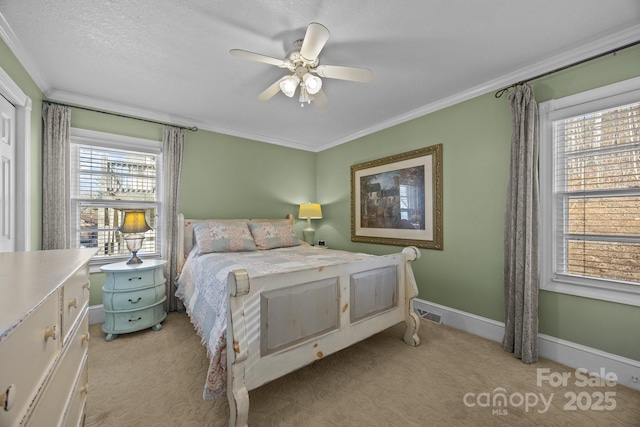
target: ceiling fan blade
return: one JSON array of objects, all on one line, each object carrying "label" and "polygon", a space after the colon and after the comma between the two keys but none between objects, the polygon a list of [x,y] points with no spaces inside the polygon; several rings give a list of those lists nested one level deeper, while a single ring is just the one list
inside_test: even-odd
[{"label": "ceiling fan blade", "polygon": [[360,82],[369,82],[373,80],[374,74],[370,69],[364,68],[349,67],[329,65],[320,65],[314,69],[317,74],[322,77],[345,80]]},{"label": "ceiling fan blade", "polygon": [[322,110],[324,110],[328,108],[328,99],[325,93],[321,90],[320,91],[313,95],[313,101],[316,107]]},{"label": "ceiling fan blade", "polygon": [[300,55],[306,60],[310,62],[315,61],[321,51],[329,38],[329,32],[326,27],[318,23],[314,22],[308,25],[300,51]]},{"label": "ceiling fan blade", "polygon": [[237,49],[231,49],[229,52],[231,55],[245,59],[251,60],[277,66],[282,68],[286,68],[288,66],[284,60],[274,58],[260,54],[251,52],[245,50]]},{"label": "ceiling fan blade", "polygon": [[280,91],[280,83],[289,77],[290,76],[284,76],[278,80],[270,86],[259,95],[258,96],[258,100],[263,101],[267,101]]}]

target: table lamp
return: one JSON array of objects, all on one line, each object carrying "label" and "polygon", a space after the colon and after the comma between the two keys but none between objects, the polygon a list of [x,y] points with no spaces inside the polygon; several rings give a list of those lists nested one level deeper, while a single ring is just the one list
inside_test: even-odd
[{"label": "table lamp", "polygon": [[304,241],[314,246],[314,240],[315,230],[311,226],[311,219],[321,219],[322,215],[321,204],[308,202],[300,205],[299,208],[299,219],[307,219],[307,228],[303,230]]},{"label": "table lamp", "polygon": [[139,264],[143,262],[137,255],[137,252],[141,249],[144,238],[143,233],[151,229],[149,225],[147,224],[144,211],[140,210],[125,210],[124,218],[122,226],[118,230],[124,234],[128,233],[124,238],[128,249],[132,255],[126,264]]}]

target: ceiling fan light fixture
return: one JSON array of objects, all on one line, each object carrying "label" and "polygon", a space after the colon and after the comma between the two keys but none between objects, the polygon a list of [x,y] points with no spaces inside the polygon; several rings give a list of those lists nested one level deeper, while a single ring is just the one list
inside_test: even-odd
[{"label": "ceiling fan light fixture", "polygon": [[318,93],[322,87],[322,81],[320,78],[309,73],[308,73],[303,76],[304,85],[308,93],[312,95]]},{"label": "ceiling fan light fixture", "polygon": [[366,68],[362,68],[320,64],[319,56],[329,37],[329,30],[323,25],[312,21],[308,26],[304,38],[295,41],[292,48],[287,52],[285,59],[278,59],[268,56],[240,49],[230,49],[230,55],[287,69],[289,73],[283,76],[273,83],[257,96],[259,101],[268,101],[280,91],[290,98],[294,96],[299,85],[300,88],[299,101],[302,106],[312,102],[320,109],[326,109],[328,105],[327,97],[322,88],[324,78],[361,82],[370,82],[373,78],[373,72]]},{"label": "ceiling fan light fixture", "polygon": [[309,93],[304,84],[301,88],[300,92],[299,101],[303,108],[305,103],[310,104],[313,100],[313,95]]},{"label": "ceiling fan light fixture", "polygon": [[288,97],[293,97],[297,87],[300,83],[300,79],[296,75],[292,75],[280,83],[280,88],[283,93]]}]

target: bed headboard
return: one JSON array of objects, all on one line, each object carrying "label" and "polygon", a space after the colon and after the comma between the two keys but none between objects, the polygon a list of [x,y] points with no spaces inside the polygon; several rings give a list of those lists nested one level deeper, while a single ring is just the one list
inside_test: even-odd
[{"label": "bed headboard", "polygon": [[[202,222],[214,221],[219,222],[257,221],[279,222],[283,220],[283,218],[271,219],[185,219],[183,214],[179,213],[177,218],[178,224],[178,243],[179,241],[177,258],[178,262],[178,272],[180,272],[185,261],[193,246],[193,225]],[[285,218],[291,222],[292,226],[295,226],[295,219],[292,214],[288,214]]]}]

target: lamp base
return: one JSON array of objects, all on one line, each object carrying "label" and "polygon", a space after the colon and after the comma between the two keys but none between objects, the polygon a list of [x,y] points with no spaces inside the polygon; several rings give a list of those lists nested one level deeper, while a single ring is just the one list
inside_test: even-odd
[{"label": "lamp base", "polygon": [[307,229],[303,229],[303,231],[304,241],[308,243],[313,246],[314,245],[315,231],[313,228],[305,228]]},{"label": "lamp base", "polygon": [[144,239],[144,236],[140,234],[128,234],[124,239],[127,245],[127,249],[131,252],[131,256],[127,263],[128,264],[141,264],[143,261],[137,256],[137,252],[142,248],[142,243]]},{"label": "lamp base", "polygon": [[136,252],[132,252],[132,254],[130,258],[126,263],[127,264],[140,264],[144,262],[137,256],[137,250]]}]

